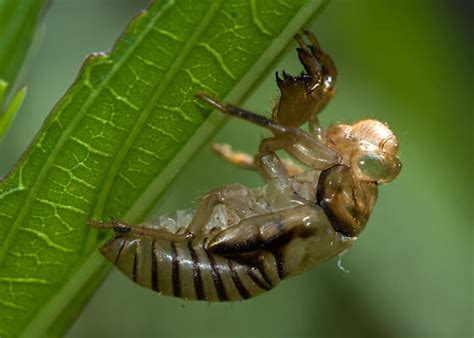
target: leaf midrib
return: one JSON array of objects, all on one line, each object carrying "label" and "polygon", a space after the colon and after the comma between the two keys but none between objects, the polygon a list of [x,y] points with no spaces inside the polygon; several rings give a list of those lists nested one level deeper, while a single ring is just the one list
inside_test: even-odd
[{"label": "leaf midrib", "polygon": [[161,13],[151,20],[149,25],[143,31],[143,33],[137,36],[136,43],[129,48],[128,52],[124,53],[123,57],[117,61],[103,81],[90,95],[69,125],[61,135],[58,141],[51,152],[48,156],[44,165],[41,169],[34,184],[31,188],[30,192],[26,198],[25,202],[12,225],[10,231],[0,249],[0,266],[1,266],[11,245],[14,238],[19,230],[19,228],[30,209],[32,203],[36,197],[38,191],[43,184],[47,174],[51,168],[66,141],[75,129],[87,112],[89,108],[95,100],[107,86],[109,82],[130,56],[154,25],[156,21],[175,1],[171,0],[163,4],[163,8]]}]

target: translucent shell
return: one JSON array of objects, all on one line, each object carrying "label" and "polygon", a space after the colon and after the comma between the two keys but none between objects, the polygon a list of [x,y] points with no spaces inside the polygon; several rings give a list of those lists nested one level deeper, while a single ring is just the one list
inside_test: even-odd
[{"label": "translucent shell", "polygon": [[[338,124],[325,129],[319,122],[318,115],[334,95],[337,72],[332,59],[322,51],[315,37],[310,32],[304,32],[309,44],[305,44],[301,36],[296,36],[298,57],[306,71],[296,77],[282,72],[282,79],[277,73],[277,82],[281,95],[270,119],[235,106],[223,103],[204,94],[196,95],[199,100],[228,115],[243,119],[268,130],[272,135],[262,140],[255,156],[234,151],[228,146],[215,146],[214,150],[225,160],[240,167],[258,172],[266,182],[264,186],[252,189],[236,184],[220,187],[209,192],[200,199],[195,210],[187,210],[160,216],[140,224],[130,224],[117,220],[111,222],[89,221],[90,226],[114,230],[114,237],[100,249],[103,255],[135,282],[156,292],[187,299],[213,301],[237,301],[257,296],[275,287],[280,281],[305,271],[349,249],[366,225],[374,207],[378,192],[378,184],[392,181],[400,173],[401,166],[398,156],[398,139],[385,123],[371,119],[362,120],[352,125]],[[277,151],[284,151],[301,164],[295,163],[290,159],[280,160]],[[307,123],[310,128],[306,131],[299,127]]]},{"label": "translucent shell", "polygon": [[358,122],[351,126],[341,124],[332,126],[327,130],[326,135],[327,141],[329,146],[337,151],[342,157],[342,162],[351,167],[354,173],[360,180],[369,181],[380,183],[387,183],[393,180],[399,173],[401,169],[401,163],[398,157],[399,146],[397,138],[391,129],[384,123],[377,120],[367,119]]}]

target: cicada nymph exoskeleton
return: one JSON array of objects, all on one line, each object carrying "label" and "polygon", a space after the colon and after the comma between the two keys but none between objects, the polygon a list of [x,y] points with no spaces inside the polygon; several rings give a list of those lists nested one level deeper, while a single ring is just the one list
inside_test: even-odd
[{"label": "cicada nymph exoskeleton", "polygon": [[[390,182],[400,171],[397,139],[387,125],[376,120],[363,120],[352,125],[338,124],[325,129],[320,124],[317,116],[335,93],[336,69],[332,59],[322,51],[314,36],[308,32],[304,33],[310,44],[305,44],[300,34],[295,37],[299,45],[298,56],[306,71],[295,78],[287,74],[277,75],[277,82],[281,95],[269,119],[234,106],[222,103],[204,94],[196,95],[199,99],[228,115],[241,118],[269,130],[273,136],[262,140],[255,156],[237,152],[225,145],[215,145],[214,150],[224,159],[236,165],[258,171],[267,182],[263,187],[250,189],[240,185],[223,186],[204,195],[195,210],[188,210],[162,216],[134,226],[118,220],[106,222],[89,221],[90,225],[100,228],[112,228],[115,236],[99,250],[135,283],[164,294],[188,299],[214,301],[234,301],[250,298],[272,289],[282,280],[302,272],[321,262],[342,253],[350,247],[367,222],[376,201],[378,184]],[[298,164],[288,160],[282,161],[275,153],[282,149],[309,169],[304,171]],[[308,131],[299,128],[307,123]]]}]

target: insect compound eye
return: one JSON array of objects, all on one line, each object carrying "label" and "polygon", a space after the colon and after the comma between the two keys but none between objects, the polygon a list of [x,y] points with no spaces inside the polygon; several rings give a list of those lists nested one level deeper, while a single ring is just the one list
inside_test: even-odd
[{"label": "insect compound eye", "polygon": [[360,152],[353,158],[352,165],[357,176],[361,179],[369,181],[373,181],[379,183],[387,183],[394,179],[399,173],[401,168],[401,164],[397,157],[370,152]]},{"label": "insect compound eye", "polygon": [[376,155],[372,154],[368,154],[361,157],[357,160],[357,165],[362,175],[370,178],[377,181],[383,178],[386,174],[386,168],[384,168],[383,164]]}]

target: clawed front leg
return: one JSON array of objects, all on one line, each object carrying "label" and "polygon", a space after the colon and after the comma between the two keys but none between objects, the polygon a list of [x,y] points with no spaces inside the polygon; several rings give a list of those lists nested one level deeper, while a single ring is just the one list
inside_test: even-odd
[{"label": "clawed front leg", "polygon": [[315,84],[313,89],[317,88],[324,82],[324,92],[330,92],[330,96],[335,95],[334,88],[337,76],[337,69],[331,57],[322,50],[315,36],[310,31],[303,31],[311,44],[307,46],[301,36],[297,34],[295,38],[299,45],[298,54],[300,59],[306,70],[313,78]]},{"label": "clawed front leg", "polygon": [[258,154],[256,157],[257,161],[257,166],[262,175],[268,180],[281,180],[286,181],[291,177],[280,159],[275,153],[276,150],[283,149],[288,145],[293,143],[291,140],[291,136],[287,134],[279,134],[273,137],[265,139],[261,141]]},{"label": "clawed front leg", "polygon": [[308,83],[308,91],[312,92],[322,85],[323,79],[323,72],[322,65],[316,57],[315,51],[317,47],[315,46],[307,46],[301,36],[297,34],[294,38],[298,43],[300,47],[297,50],[300,61],[304,67],[307,73],[311,78],[311,83]]},{"label": "clawed front leg", "polygon": [[[259,115],[253,113],[235,106],[227,104],[224,104],[204,94],[198,94],[197,98],[205,102],[226,114],[241,118],[270,130],[275,134],[286,135],[292,135],[300,133],[299,129],[285,127],[263,116]],[[261,172],[265,179],[271,179],[275,178],[284,179],[288,179],[289,175],[281,161],[275,154],[270,151],[263,153],[261,152],[256,156],[257,160],[256,167]]]},{"label": "clawed front leg", "polygon": [[281,92],[280,100],[278,102],[273,111],[273,120],[290,127],[299,127],[309,121],[315,116],[321,112],[335,94],[334,86],[335,87],[337,72],[334,63],[330,57],[322,51],[315,37],[309,32],[305,31],[304,33],[311,44],[306,44],[302,36],[298,34],[294,36],[299,45],[297,49],[299,59],[306,72],[294,77],[282,72],[283,78],[277,73],[276,78],[277,84]]},{"label": "clawed front leg", "polygon": [[[333,91],[337,76],[337,70],[334,62],[331,57],[322,50],[315,36],[311,32],[307,31],[303,31],[306,36],[311,44],[307,47],[311,49],[312,53],[320,62],[324,70],[325,76],[325,81],[330,80],[331,84],[326,84],[327,89]],[[334,91],[332,94],[334,95]]]},{"label": "clawed front leg", "polygon": [[275,135],[274,137],[262,140],[259,150],[259,158],[262,163],[262,157],[274,155],[277,150],[284,149],[286,151],[300,162],[315,169],[323,170],[339,162],[340,159],[338,154],[323,143],[313,136],[300,130],[296,135],[291,133],[279,134]]},{"label": "clawed front leg", "polygon": [[[336,152],[331,149],[325,144],[312,135],[297,128],[286,127],[274,121],[235,106],[222,103],[203,94],[198,94],[197,98],[211,105],[226,114],[244,119],[268,129],[273,132],[275,136],[269,139],[264,139],[261,144],[257,158],[258,160],[257,167],[266,179],[271,179],[276,177],[281,174],[278,178],[285,179],[289,177],[284,166],[274,152],[281,149],[288,151],[292,156],[302,163],[316,169],[325,169],[334,164],[339,162],[339,157]],[[269,168],[267,164],[274,166]]]}]

